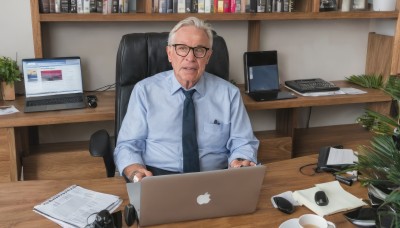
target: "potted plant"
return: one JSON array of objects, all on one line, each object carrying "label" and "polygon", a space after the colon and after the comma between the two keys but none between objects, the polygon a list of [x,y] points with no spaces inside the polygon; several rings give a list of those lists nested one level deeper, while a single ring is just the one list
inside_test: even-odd
[{"label": "potted plant", "polygon": [[360,117],[357,120],[361,125],[376,134],[369,145],[363,145],[359,147],[358,159],[358,163],[349,169],[356,170],[360,173],[359,178],[362,184],[367,186],[374,191],[369,191],[371,200],[377,196],[373,194],[377,188],[380,193],[385,193],[377,195],[383,196],[377,210],[377,227],[400,227],[400,117],[399,113],[400,89],[400,78],[397,76],[389,76],[388,81],[384,82],[382,76],[364,75],[347,77],[349,81],[365,87],[382,89],[393,97],[393,106],[389,117],[380,113],[368,110]]},{"label": "potted plant", "polygon": [[14,82],[19,81],[21,80],[20,73],[18,66],[16,61],[12,60],[11,58],[2,56],[1,58],[0,56],[0,74],[1,88],[3,99],[4,100],[15,100],[15,95]]}]

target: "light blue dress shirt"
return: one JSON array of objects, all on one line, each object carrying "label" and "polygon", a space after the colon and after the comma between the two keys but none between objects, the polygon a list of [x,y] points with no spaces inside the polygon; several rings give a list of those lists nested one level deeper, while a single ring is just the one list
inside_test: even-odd
[{"label": "light blue dress shirt", "polygon": [[[121,172],[129,165],[137,163],[176,172],[182,172],[183,168],[182,141],[182,120],[183,104],[185,97],[181,90],[182,89],[172,70],[154,75],[137,83],[132,92],[126,114],[120,129],[114,154],[115,163]],[[197,133],[200,161],[200,171],[228,168],[228,163],[237,158],[247,159],[256,163],[259,141],[255,138],[248,115],[246,111],[238,88],[226,80],[205,72],[194,87],[197,91],[192,95],[195,107]]]}]

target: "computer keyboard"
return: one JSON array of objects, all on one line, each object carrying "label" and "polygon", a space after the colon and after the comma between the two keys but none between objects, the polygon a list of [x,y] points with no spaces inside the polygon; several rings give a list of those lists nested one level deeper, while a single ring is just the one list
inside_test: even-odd
[{"label": "computer keyboard", "polygon": [[319,78],[314,78],[312,79],[306,79],[294,80],[286,81],[285,84],[287,87],[292,89],[300,93],[318,92],[331,91],[335,91],[341,89],[332,83]]},{"label": "computer keyboard", "polygon": [[62,104],[71,103],[78,103],[83,101],[83,100],[82,96],[74,96],[72,97],[61,97],[48,99],[38,100],[29,101],[27,102],[27,106],[33,106],[50,105]]}]

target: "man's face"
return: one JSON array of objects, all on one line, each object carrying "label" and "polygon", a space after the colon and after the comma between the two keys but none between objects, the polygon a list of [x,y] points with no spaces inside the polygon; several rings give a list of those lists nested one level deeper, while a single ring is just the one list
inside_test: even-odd
[{"label": "man's face", "polygon": [[[206,64],[207,64],[211,55],[212,51],[211,49],[207,51],[206,55],[202,58],[196,58],[193,53],[193,50],[191,49],[186,57],[183,57],[177,54],[174,46],[167,46],[167,50],[168,58],[171,63],[174,70],[175,76],[180,84],[185,88],[188,89],[194,86],[199,80],[202,74],[204,73]],[[203,30],[199,29],[194,26],[184,26],[179,29],[176,33],[172,44],[182,44],[186,45],[190,47],[203,47],[210,48],[209,41],[207,35]]]}]

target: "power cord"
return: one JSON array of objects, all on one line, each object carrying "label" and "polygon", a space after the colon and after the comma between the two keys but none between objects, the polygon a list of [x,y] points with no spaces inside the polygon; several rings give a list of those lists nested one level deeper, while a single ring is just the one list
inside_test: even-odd
[{"label": "power cord", "polygon": [[96,89],[92,90],[87,90],[84,92],[100,92],[109,90],[115,88],[116,83],[111,84],[107,85],[106,85]]}]

